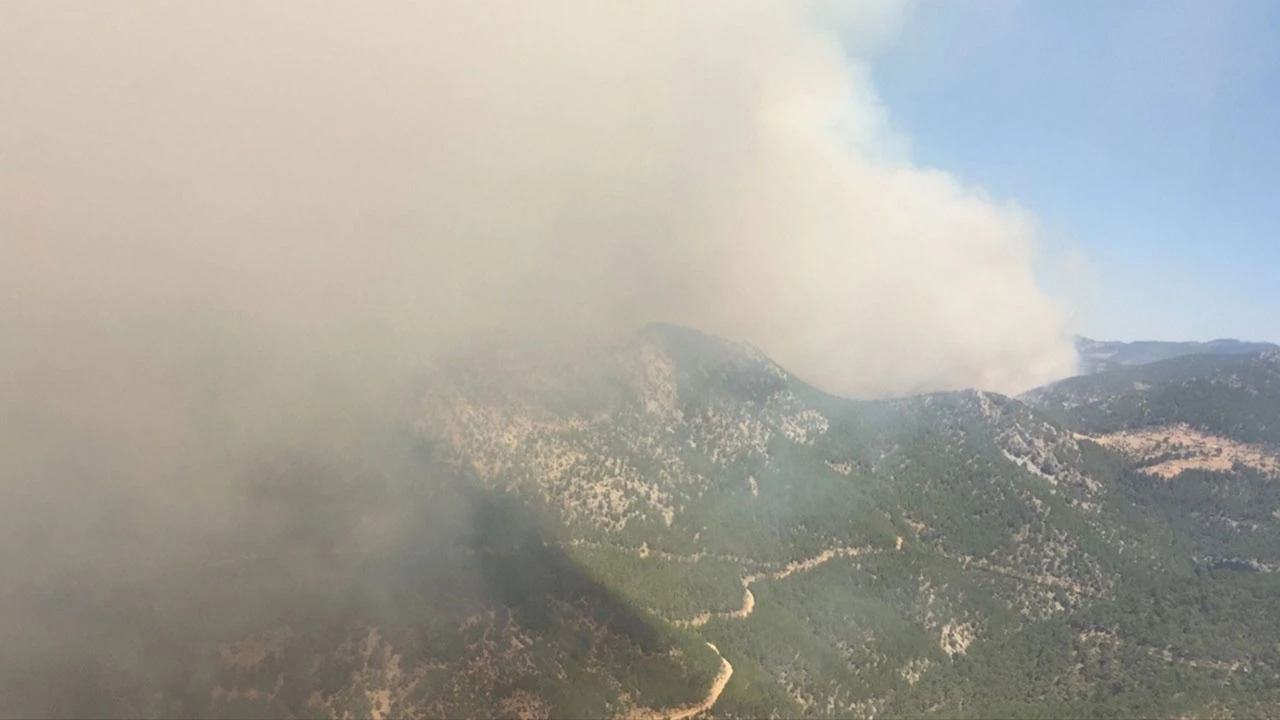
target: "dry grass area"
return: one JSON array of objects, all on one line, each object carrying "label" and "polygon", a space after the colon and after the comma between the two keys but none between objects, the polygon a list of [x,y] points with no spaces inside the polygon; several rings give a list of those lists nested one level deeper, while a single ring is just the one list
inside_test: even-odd
[{"label": "dry grass area", "polygon": [[976,634],[972,623],[960,623],[948,622],[942,628],[939,645],[948,656],[961,655],[965,654],[968,646],[976,639]]},{"label": "dry grass area", "polygon": [[1089,439],[1143,461],[1159,460],[1142,469],[1146,472],[1169,480],[1185,470],[1230,471],[1237,463],[1251,468],[1267,476],[1280,478],[1280,455],[1261,446],[1246,444],[1202,432],[1183,424],[1132,431],[1122,431]]},{"label": "dry grass area", "polygon": [[500,702],[500,708],[504,717],[514,718],[518,720],[544,720],[550,717],[550,711],[544,700],[532,692],[526,691],[517,691]]}]

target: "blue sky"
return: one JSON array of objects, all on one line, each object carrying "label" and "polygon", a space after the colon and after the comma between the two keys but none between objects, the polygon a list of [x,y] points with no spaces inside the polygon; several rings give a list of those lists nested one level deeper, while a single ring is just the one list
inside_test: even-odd
[{"label": "blue sky", "polygon": [[910,137],[913,162],[945,170],[988,191],[994,199],[1015,201],[1039,216],[1050,249],[1079,247],[1092,267],[1088,307],[1078,323],[1083,334],[1106,339],[1207,339],[1226,336],[1280,341],[1280,3],[1269,0],[1070,0],[941,0],[918,2],[894,40],[883,45],[871,59],[875,82],[895,128]]}]

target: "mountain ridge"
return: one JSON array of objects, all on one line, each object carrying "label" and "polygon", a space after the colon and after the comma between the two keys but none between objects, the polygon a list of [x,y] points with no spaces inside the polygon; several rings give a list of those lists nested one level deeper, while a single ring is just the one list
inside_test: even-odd
[{"label": "mountain ridge", "polygon": [[[1122,530],[1118,517],[1107,518],[1106,500],[1123,490],[1095,477],[1090,460],[1120,461],[1102,445],[1057,427],[1036,408],[998,394],[966,391],[873,402],[849,401],[824,394],[790,376],[766,358],[754,366],[749,355],[718,356],[713,344],[691,348],[684,363],[668,364],[658,347],[653,366],[671,369],[649,375],[658,385],[641,391],[668,399],[666,421],[693,420],[693,428],[668,425],[662,430],[690,436],[686,442],[709,451],[711,458],[686,459],[687,468],[715,466],[727,460],[746,481],[724,485],[724,467],[696,475],[699,482],[720,478],[694,494],[720,496],[716,507],[695,511],[697,530],[681,542],[712,543],[706,551],[725,553],[754,547],[750,539],[731,532],[726,541],[703,535],[713,522],[752,516],[751,498],[769,498],[776,525],[762,527],[772,540],[747,554],[788,546],[821,551],[825,540],[881,525],[880,542],[900,547],[932,546],[935,557],[978,573],[983,582],[1014,581],[1018,590],[987,589],[1023,619],[997,622],[1018,627],[1027,621],[1085,612],[1095,604],[1117,602],[1119,589],[1100,568],[1119,564],[1137,576],[1143,569],[1119,558],[1127,551],[1143,553],[1144,540]],[[975,640],[990,636],[993,620],[977,623],[954,619],[935,626],[941,648],[968,648]],[[805,492],[814,494],[815,507],[799,499],[794,481],[777,485],[773,472],[797,468],[796,454],[823,456],[807,463]],[[753,410],[698,437],[697,431],[727,398]],[[872,707],[831,685],[823,696],[839,712],[865,712]],[[776,671],[792,697],[787,712],[807,712],[816,700],[786,678],[796,671]],[[743,668],[732,634],[707,637],[737,668]],[[680,527],[690,508],[675,502],[661,518],[668,529]],[[1008,479],[992,487],[990,474],[983,487],[966,484],[980,468],[1005,474]],[[805,504],[805,530],[788,529],[787,508]],[[1049,528],[1038,509],[1050,505],[1066,513]],[[638,542],[649,530],[624,525],[613,530]],[[857,490],[841,483],[839,478],[882,478]],[[962,483],[962,495],[934,483],[949,476]],[[967,447],[980,452],[947,460],[945,449]],[[816,507],[843,507],[844,512],[823,520]],[[734,682],[730,681],[722,710],[732,715]],[[650,517],[648,527],[658,530],[656,542],[670,542],[671,537]],[[700,342],[696,331],[679,330],[679,343]],[[1160,553],[1140,558],[1140,564],[1165,567]],[[854,524],[837,517],[860,505],[864,507]],[[737,606],[726,586],[724,613]],[[783,411],[762,424],[760,412]],[[814,527],[824,528],[817,538],[805,538]],[[977,490],[978,503],[963,498]],[[796,421],[802,416],[810,421],[801,429]],[[937,662],[926,656],[908,662]]]},{"label": "mountain ridge", "polygon": [[1076,335],[1075,344],[1084,373],[1090,374],[1121,366],[1141,365],[1188,355],[1235,355],[1280,350],[1280,345],[1268,342],[1243,341],[1232,338],[1220,338],[1205,342],[1189,341],[1139,341],[1129,342],[1096,340]]},{"label": "mountain ridge", "polygon": [[[161,674],[130,681],[99,674],[83,697],[109,691],[114,714],[219,717],[721,717],[1262,716],[1280,700],[1280,611],[1271,600],[1280,588],[1280,454],[1258,437],[1274,427],[1267,409],[1280,391],[1280,355],[1191,355],[1064,380],[1016,398],[976,389],[871,401],[843,399],[810,386],[751,346],[675,326],[653,325],[620,342],[536,349],[498,347],[426,370],[413,380],[395,432],[374,447],[396,449],[349,470],[285,457],[254,483],[256,509],[289,523],[242,523],[210,564],[184,570],[197,584],[178,583],[147,602],[166,610],[156,627],[198,606],[203,632],[174,655]],[[40,686],[22,682],[0,693],[13,706],[32,714]],[[256,596],[270,613],[248,613],[236,600]],[[206,588],[194,607],[181,587]]]}]

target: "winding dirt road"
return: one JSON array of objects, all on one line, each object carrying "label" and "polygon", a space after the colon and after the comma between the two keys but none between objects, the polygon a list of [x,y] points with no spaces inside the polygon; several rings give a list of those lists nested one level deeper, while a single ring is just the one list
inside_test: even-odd
[{"label": "winding dirt road", "polygon": [[708,641],[707,645],[717,654],[721,662],[720,670],[715,677],[705,698],[697,703],[666,710],[638,709],[629,715],[630,720],[686,720],[711,709],[717,701],[727,685],[734,671],[733,667],[720,653],[717,647]]},{"label": "winding dirt road", "polygon": [[[826,550],[812,558],[787,564],[783,569],[770,573],[757,573],[745,576],[742,580],[744,596],[741,608],[732,611],[715,613],[703,612],[691,619],[670,621],[677,627],[696,628],[706,625],[711,619],[746,619],[754,612],[755,599],[750,587],[757,580],[782,580],[796,573],[811,570],[839,557],[851,557],[882,552],[881,548],[867,547],[839,547]],[[712,709],[723,692],[733,674],[733,667],[713,643],[706,643],[720,659],[721,666],[706,695],[699,703],[663,710],[638,708],[628,715],[631,720],[686,720]],[[900,539],[896,548],[901,549]]]},{"label": "winding dirt road", "polygon": [[744,596],[741,608],[732,611],[716,613],[704,612],[690,619],[670,621],[678,627],[693,628],[702,627],[712,619],[746,619],[754,612],[755,598],[750,589],[751,584],[759,580],[782,580],[798,572],[808,571],[839,557],[849,557],[880,552],[880,549],[871,547],[841,547],[827,550],[812,558],[787,564],[783,569],[772,573],[758,573],[746,576],[742,580]]}]

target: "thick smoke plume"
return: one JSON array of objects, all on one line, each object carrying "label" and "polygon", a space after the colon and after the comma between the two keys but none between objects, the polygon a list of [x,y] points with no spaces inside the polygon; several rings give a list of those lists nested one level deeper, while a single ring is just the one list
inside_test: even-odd
[{"label": "thick smoke plume", "polygon": [[1036,284],[1034,219],[936,171],[914,167],[898,156],[859,52],[897,21],[892,3],[807,6],[766,1],[605,3],[557,2],[279,3],[254,9],[220,3],[7,3],[0,12],[1,79],[7,103],[0,129],[0,216],[5,219],[1,276],[6,313],[38,325],[45,317],[84,318],[92,325],[181,306],[249,318],[271,330],[352,343],[351,332],[392,339],[411,356],[500,331],[534,335],[627,332],[652,319],[684,323],[753,343],[825,390],[861,396],[974,386],[1013,392],[1068,373],[1074,360],[1061,307]]},{"label": "thick smoke plume", "polygon": [[[174,683],[194,655],[156,650],[290,606],[278,598],[315,597],[341,556],[355,568],[368,548],[421,544],[402,521],[422,481],[397,434],[410,373],[466,344],[519,335],[546,340],[625,334],[652,320],[680,323],[756,344],[783,365],[829,391],[865,397],[972,385],[1013,392],[1068,373],[1075,359],[1060,306],[1036,284],[1034,219],[938,172],[904,162],[858,54],[887,36],[898,14],[889,2],[815,6],[762,0],[609,2],[444,0],[412,3],[18,2],[0,3],[0,355],[0,572],[7,582],[0,613],[0,715],[173,714],[172,707],[137,705],[147,688]],[[266,556],[271,573],[228,580],[217,568]],[[442,517],[469,517],[415,496]]]}]

